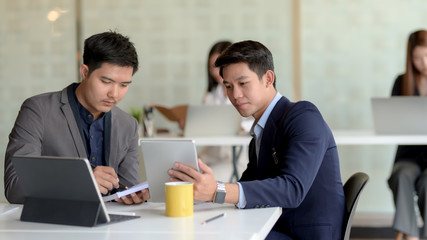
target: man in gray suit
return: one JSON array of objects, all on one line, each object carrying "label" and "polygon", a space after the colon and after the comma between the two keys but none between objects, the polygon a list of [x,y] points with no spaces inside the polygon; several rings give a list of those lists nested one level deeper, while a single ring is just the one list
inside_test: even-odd
[{"label": "man in gray suit", "polygon": [[[104,32],[92,36],[85,40],[83,63],[80,67],[81,83],[74,83],[68,86],[61,91],[42,94],[27,99],[22,105],[14,126],[9,136],[9,141],[5,156],[5,173],[4,178],[6,199],[12,203],[24,203],[23,191],[11,161],[13,155],[83,157],[90,161],[97,184],[101,193],[106,194],[113,189],[119,187],[119,183],[128,186],[132,186],[140,182],[139,172],[138,127],[136,119],[115,106],[125,95],[132,81],[132,77],[138,69],[138,57],[135,49],[129,38],[114,32]],[[141,203],[149,198],[148,189],[115,200],[127,204]]]}]

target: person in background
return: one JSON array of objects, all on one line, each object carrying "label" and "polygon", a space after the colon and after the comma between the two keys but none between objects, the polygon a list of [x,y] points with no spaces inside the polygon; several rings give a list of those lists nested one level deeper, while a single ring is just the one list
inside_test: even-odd
[{"label": "person in background", "polygon": [[253,138],[249,146],[249,163],[238,183],[224,183],[216,180],[212,169],[199,159],[200,172],[183,163],[175,163],[174,168],[169,170],[170,181],[185,181],[194,183],[194,199],[200,201],[235,204],[239,208],[282,207],[282,214],[266,239],[333,240],[342,239],[342,227],[345,211],[345,197],[340,173],[338,153],[332,132],[316,107],[308,101],[292,102],[278,92],[275,86],[276,79],[272,54],[264,45],[255,41],[244,41],[235,43],[226,49],[216,61],[216,66],[220,67],[220,71],[228,97],[238,112],[244,117],[253,116],[255,120],[251,130]]},{"label": "person in background", "polygon": [[[208,85],[206,93],[204,94],[202,103],[206,105],[215,105],[232,104],[229,100],[226,95],[225,89],[223,85],[223,80],[219,72],[219,67],[215,67],[215,62],[219,55],[228,47],[232,44],[230,41],[217,41],[211,48],[208,55],[207,65]],[[230,178],[231,173],[231,169],[230,172],[223,170],[225,169],[230,169],[231,163],[231,155],[232,151],[231,147],[223,146],[220,147],[216,146],[208,146],[202,148],[199,153],[199,157],[212,168],[217,171],[220,179]],[[225,173],[222,175],[219,173]]]},{"label": "person in background", "polygon": [[218,57],[226,48],[232,44],[230,41],[219,41],[212,46],[209,52],[208,57],[207,65],[208,81],[208,85],[207,90],[203,98],[203,104],[217,105],[224,104],[231,104],[226,95],[225,89],[223,85],[223,80],[219,72],[219,67],[215,67],[215,62]]},{"label": "person in background", "polygon": [[[5,191],[5,196],[10,203],[24,203],[23,190],[10,158],[15,155],[78,157],[87,158],[92,166],[97,185],[102,194],[107,194],[120,184],[130,186],[140,183],[139,169],[138,126],[136,119],[115,106],[126,94],[132,81],[132,77],[138,69],[138,58],[136,50],[127,37],[115,32],[103,32],[92,36],[85,40],[84,46],[83,63],[80,68],[81,83],[72,83],[61,91],[41,94],[28,98],[22,105],[14,126],[10,134],[5,156],[5,171],[4,175]],[[127,204],[141,203],[149,198],[148,188],[141,191],[115,200]]]},{"label": "person in background", "polygon": [[[417,146],[398,146],[390,178],[388,179],[388,183],[393,195],[394,202],[396,210],[393,223],[393,229],[397,231],[395,240],[417,240],[421,236],[427,237],[427,227],[425,223],[421,229],[421,235],[417,223],[417,217],[415,207],[414,192],[418,198],[418,205],[422,218],[426,221],[427,208],[427,145],[419,145]],[[427,96],[427,31],[423,30],[419,30],[410,34],[408,41],[406,59],[406,72],[398,76],[394,83],[392,91],[392,96]]]}]

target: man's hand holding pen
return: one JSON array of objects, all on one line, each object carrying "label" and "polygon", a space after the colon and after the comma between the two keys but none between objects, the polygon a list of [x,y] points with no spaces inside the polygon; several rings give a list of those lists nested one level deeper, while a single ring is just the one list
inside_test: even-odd
[{"label": "man's hand holding pen", "polygon": [[108,192],[115,188],[119,188],[119,180],[117,175],[112,167],[104,166],[96,166],[93,170],[94,175],[99,189],[102,194],[108,194]]},{"label": "man's hand holding pen", "polygon": [[[105,195],[111,193],[127,189],[127,187],[120,183],[119,184],[119,179],[113,168],[106,166],[96,166],[93,170],[98,187],[101,193]],[[144,189],[140,191],[114,200],[117,202],[120,202],[128,205],[135,204],[139,204],[146,201],[150,198],[149,191],[148,189]]]}]

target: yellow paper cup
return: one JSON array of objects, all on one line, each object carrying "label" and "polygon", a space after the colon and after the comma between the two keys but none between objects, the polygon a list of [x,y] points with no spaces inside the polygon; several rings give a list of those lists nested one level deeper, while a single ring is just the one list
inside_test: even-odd
[{"label": "yellow paper cup", "polygon": [[193,215],[193,183],[187,182],[167,182],[165,184],[166,216],[173,217],[185,217]]}]

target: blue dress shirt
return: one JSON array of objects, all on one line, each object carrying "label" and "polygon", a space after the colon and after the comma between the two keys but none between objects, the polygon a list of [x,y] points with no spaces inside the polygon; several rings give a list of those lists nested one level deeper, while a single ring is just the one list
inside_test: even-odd
[{"label": "blue dress shirt", "polygon": [[87,151],[88,159],[92,166],[100,166],[105,165],[104,160],[103,162],[104,156],[103,142],[104,124],[104,114],[99,118],[95,120],[93,114],[91,113],[85,108],[77,101],[80,115],[80,121],[84,135],[86,151]]}]

